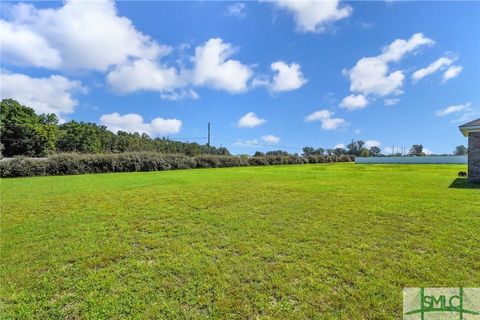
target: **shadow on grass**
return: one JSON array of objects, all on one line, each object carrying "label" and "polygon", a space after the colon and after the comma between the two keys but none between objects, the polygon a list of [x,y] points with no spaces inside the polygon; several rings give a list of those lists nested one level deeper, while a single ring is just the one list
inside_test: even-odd
[{"label": "shadow on grass", "polygon": [[465,178],[456,178],[451,184],[449,187],[450,188],[469,189],[480,189],[480,182],[470,182]]}]

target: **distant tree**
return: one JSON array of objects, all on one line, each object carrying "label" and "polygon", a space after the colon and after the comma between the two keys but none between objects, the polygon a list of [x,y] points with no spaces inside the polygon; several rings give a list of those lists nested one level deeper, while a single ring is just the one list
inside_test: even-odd
[{"label": "distant tree", "polygon": [[335,155],[334,154],[334,149],[328,148],[324,150],[323,154],[325,154],[329,156]]},{"label": "distant tree", "polygon": [[426,155],[423,152],[423,145],[419,144],[415,144],[410,148],[409,153],[410,155],[417,156],[421,156]]},{"label": "distant tree", "polygon": [[57,145],[59,151],[66,152],[95,153],[101,152],[101,144],[97,125],[93,123],[71,121],[60,125],[60,136]]},{"label": "distant tree", "polygon": [[360,157],[369,157],[370,155],[370,153],[368,149],[364,148],[362,148],[359,154]]},{"label": "distant tree", "polygon": [[357,140],[359,141],[353,141],[349,144],[347,146],[347,153],[351,155],[361,156],[363,154],[368,156],[368,151],[365,147],[365,142],[361,140]]},{"label": "distant tree", "polygon": [[460,156],[461,155],[466,155],[468,153],[468,149],[463,145],[460,145],[455,148],[454,155]]},{"label": "distant tree", "polygon": [[305,147],[304,146],[302,155],[306,157],[307,156],[313,155],[315,151],[316,150],[312,147]]},{"label": "distant tree", "polygon": [[273,150],[275,151],[270,151],[266,152],[266,155],[269,156],[288,156],[289,154],[288,152],[281,150]]},{"label": "distant tree", "polygon": [[263,157],[266,155],[262,152],[258,151],[257,150],[253,156],[256,157]]},{"label": "distant tree", "polygon": [[380,148],[376,146],[372,146],[369,151],[370,155],[370,156],[377,157],[381,154],[381,150]]},{"label": "distant tree", "polygon": [[345,155],[348,152],[343,148],[335,148],[333,151],[334,155],[339,156]]},{"label": "distant tree", "polygon": [[316,149],[313,154],[316,155],[323,155],[325,152],[326,151],[322,148],[320,147]]},{"label": "distant tree", "polygon": [[224,155],[226,156],[231,155],[228,149],[224,147],[219,147],[217,150],[216,154],[220,155]]},{"label": "distant tree", "polygon": [[1,125],[0,132],[0,140],[3,147],[3,155],[9,157],[16,155],[37,156],[44,156],[55,151],[55,143],[58,133],[58,129],[57,125],[58,121],[57,117],[53,114],[42,115],[38,116],[33,109],[22,105],[13,99],[5,99],[0,102],[0,121]]},{"label": "distant tree", "polygon": [[178,153],[193,156],[201,154],[207,154],[230,155],[228,149],[223,147],[217,148],[213,146],[201,145],[194,142],[183,142],[157,137],[153,139],[145,133],[119,131],[115,133],[111,132],[104,126],[90,123],[70,121],[59,126],[57,117],[53,114],[47,114],[37,115],[32,108],[26,107],[11,99],[3,99],[0,105],[0,151],[5,156],[9,157],[17,155],[32,156],[44,156],[54,152],[107,153],[111,152],[115,153],[135,151],[153,151],[163,153]]}]

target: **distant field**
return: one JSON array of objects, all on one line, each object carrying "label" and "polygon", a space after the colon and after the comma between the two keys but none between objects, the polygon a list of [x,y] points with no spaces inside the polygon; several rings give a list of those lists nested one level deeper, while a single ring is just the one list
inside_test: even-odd
[{"label": "distant field", "polygon": [[461,286],[480,287],[480,189],[470,188],[463,182],[454,182],[457,172],[467,168],[463,165],[383,165],[319,164],[313,165],[202,169],[180,171],[7,179],[1,180],[1,318],[42,319],[56,318],[85,319],[159,318],[276,319],[389,319],[402,317],[402,287],[444,287]]}]

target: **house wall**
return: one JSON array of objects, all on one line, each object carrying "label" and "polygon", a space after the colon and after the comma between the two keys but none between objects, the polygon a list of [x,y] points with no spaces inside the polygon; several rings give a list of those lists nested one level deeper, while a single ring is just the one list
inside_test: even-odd
[{"label": "house wall", "polygon": [[470,132],[468,140],[468,177],[470,181],[480,181],[480,132]]}]

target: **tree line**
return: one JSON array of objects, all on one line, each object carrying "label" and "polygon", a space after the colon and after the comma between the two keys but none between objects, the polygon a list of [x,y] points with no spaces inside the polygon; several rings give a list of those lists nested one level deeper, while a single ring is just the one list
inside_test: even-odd
[{"label": "tree line", "polygon": [[69,152],[97,154],[102,153],[119,153],[141,151],[146,151],[170,154],[184,154],[190,156],[195,156],[203,154],[230,155],[228,149],[223,147],[216,147],[194,143],[176,141],[165,138],[151,138],[147,134],[131,133],[120,131],[114,133],[108,130],[106,126],[95,124],[97,123],[71,121],[61,124],[55,114],[43,114],[37,115],[32,108],[24,106],[12,99],[3,99],[0,104],[0,120],[1,124],[0,139],[0,149],[3,156],[8,157],[20,155],[31,157],[43,157],[56,153]]},{"label": "tree line", "polygon": [[[394,156],[403,156],[403,154],[398,152],[391,154],[386,155],[382,154],[381,150],[378,146],[374,146],[367,148],[365,142],[361,140],[353,141],[344,148],[323,149],[323,148],[304,147],[302,156],[317,155],[328,155],[333,156],[352,155],[361,157],[365,157]],[[409,149],[408,154],[410,156],[425,156],[424,148],[422,144],[415,144]],[[466,155],[468,151],[466,147],[462,145],[457,146],[453,152],[454,155]]]},{"label": "tree line", "polygon": [[[0,151],[3,157],[11,157],[19,155],[31,157],[44,157],[52,154],[70,152],[88,154],[133,152],[144,151],[168,154],[184,154],[192,157],[205,154],[222,155],[230,155],[228,148],[204,145],[193,142],[180,142],[163,137],[152,138],[146,134],[132,133],[121,131],[114,133],[108,130],[106,126],[90,122],[78,122],[73,120],[60,124],[56,114],[43,114],[37,115],[32,108],[24,106],[12,99],[5,99],[0,102]],[[350,142],[345,148],[334,148],[330,149],[307,147],[303,148],[302,157],[317,156],[333,156],[340,157],[346,155],[352,156],[371,157],[385,156],[377,146],[367,147],[365,141],[359,140]],[[255,152],[254,157],[275,156],[288,156],[292,154],[282,150],[274,150],[263,153],[259,151]],[[425,156],[424,147],[420,144],[414,144],[410,149],[408,154],[412,156]],[[453,153],[457,155],[467,155],[467,148],[461,145],[456,147]],[[395,153],[394,156],[401,156],[401,153]]]}]

